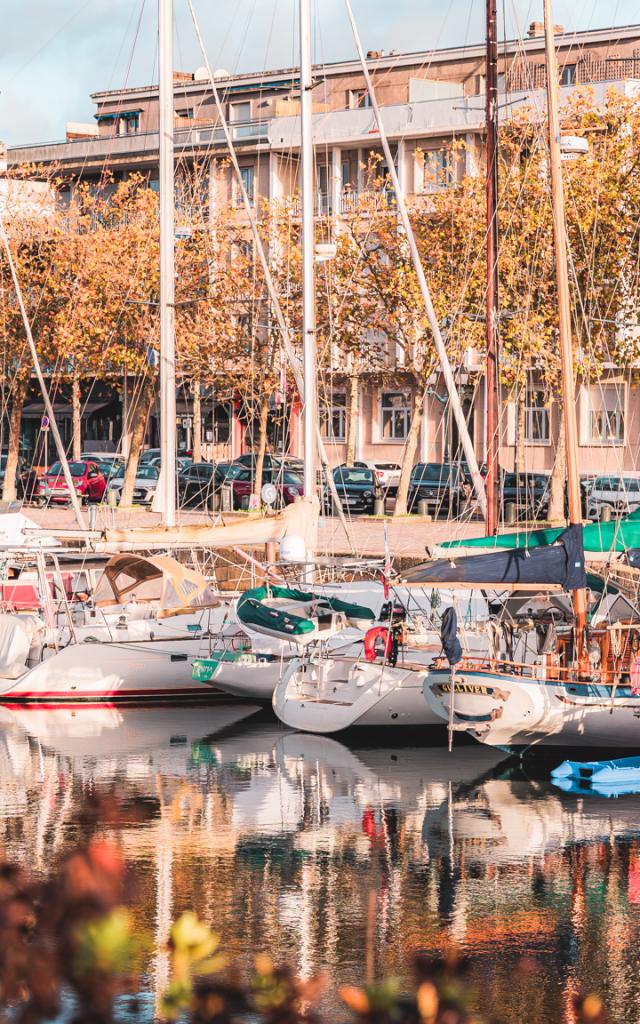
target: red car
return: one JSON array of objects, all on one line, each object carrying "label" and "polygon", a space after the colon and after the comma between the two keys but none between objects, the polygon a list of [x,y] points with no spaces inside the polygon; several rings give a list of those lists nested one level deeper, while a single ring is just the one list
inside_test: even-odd
[{"label": "red car", "polygon": [[[90,461],[69,462],[70,473],[78,496],[82,501],[88,501],[98,502],[102,500],[107,486],[105,478],[97,463]],[[55,462],[40,482],[39,495],[46,503],[60,502],[65,504],[70,503],[70,495],[60,462]]]},{"label": "red car", "polygon": [[[268,469],[263,472],[263,483],[274,483],[277,491],[276,506],[281,507],[291,504],[300,496],[304,495],[304,481],[300,474],[291,470],[275,471]],[[234,466],[225,479],[225,483],[231,485],[233,496],[233,509],[248,507],[249,496],[254,492],[253,470],[247,468]]]}]

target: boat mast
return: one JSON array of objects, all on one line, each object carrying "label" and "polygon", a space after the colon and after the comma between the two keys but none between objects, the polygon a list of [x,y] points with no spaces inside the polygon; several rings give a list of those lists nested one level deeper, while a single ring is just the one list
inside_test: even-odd
[{"label": "boat mast", "polygon": [[[582,525],[582,515],[577,450],[578,446],[575,390],[566,233],[565,205],[561,163],[560,132],[558,107],[559,79],[555,43],[551,0],[544,0],[545,37],[549,138],[555,265],[558,303],[563,405],[566,441],[569,523]],[[573,603],[576,622],[576,647],[579,661],[582,651],[583,632],[586,625],[586,591],[582,588],[573,592]]]},{"label": "boat mast", "polygon": [[304,393],[303,397],[304,489],[305,495],[310,496],[315,492],[317,413],[315,295],[314,250],[314,162],[312,124],[312,99],[311,0],[300,0],[299,8],[300,32],[300,96],[301,130],[300,185],[301,196],[303,353]]},{"label": "boat mast", "polygon": [[487,359],[486,382],[487,410],[487,474],[486,478],[487,500],[486,534],[491,537],[497,533],[499,516],[498,506],[499,442],[498,402],[498,352],[499,330],[498,289],[498,227],[497,220],[498,198],[498,60],[496,0],[486,0],[486,96],[487,172],[486,195],[487,203],[487,271],[486,320]]},{"label": "boat mast", "polygon": [[431,330],[451,408],[460,437],[465,458],[467,462],[481,513],[486,520],[487,514],[486,490],[484,481],[480,473],[474,448],[470,435],[440,326],[433,304],[406,203],[387,136],[381,111],[379,106],[350,0],[345,0],[345,5],[376,123],[389,177],[394,191],[399,220],[405,235]]},{"label": "boat mast", "polygon": [[162,524],[170,529],[176,525],[176,419],[175,344],[175,312],[174,141],[173,60],[173,0],[158,0],[159,62],[159,224],[160,246],[160,390],[161,510]]}]

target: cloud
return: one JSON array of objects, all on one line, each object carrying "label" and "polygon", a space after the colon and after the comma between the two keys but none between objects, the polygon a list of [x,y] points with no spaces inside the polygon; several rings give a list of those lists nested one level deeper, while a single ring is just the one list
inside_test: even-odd
[{"label": "cloud", "polygon": [[[95,109],[89,94],[105,89],[144,84],[157,80],[157,0],[3,0],[3,43],[0,58],[0,138],[12,145],[63,138],[67,120],[92,120]],[[297,0],[194,0],[212,65],[232,71],[258,71],[293,65],[297,58]],[[409,0],[352,0],[365,47],[415,51],[482,41],[484,29],[482,0],[436,0],[428,6]],[[354,57],[354,49],[342,0],[322,0],[314,17],[314,57],[321,62]],[[589,0],[578,6],[571,0],[556,0],[554,17],[568,29],[604,27],[612,16],[608,5]],[[176,0],[174,62],[177,69],[193,70],[202,63],[185,1]],[[541,19],[542,2],[518,1],[505,31],[509,38],[525,30],[530,21]],[[617,0],[615,24],[630,24],[637,18],[637,0]]]}]

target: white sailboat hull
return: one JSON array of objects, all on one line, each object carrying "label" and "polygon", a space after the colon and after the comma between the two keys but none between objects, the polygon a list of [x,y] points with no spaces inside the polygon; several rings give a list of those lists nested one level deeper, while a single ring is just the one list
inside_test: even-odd
[{"label": "white sailboat hull", "polygon": [[441,720],[423,698],[423,683],[427,670],[373,663],[351,658],[327,658],[317,661],[297,659],[293,661],[276,688],[273,697],[273,710],[286,725],[298,730],[326,734],[356,726],[373,727],[409,725],[416,726],[439,725]]},{"label": "white sailboat hull", "polygon": [[8,681],[0,689],[0,701],[6,705],[34,703],[56,705],[62,702],[131,702],[153,700],[169,700],[182,701],[213,696],[211,686],[191,680],[191,661],[202,649],[203,639],[201,631],[188,632],[188,626],[206,625],[199,617],[182,616],[169,626],[151,619],[132,622],[124,629],[110,626],[82,627],[77,630],[77,641],[55,650],[43,648],[40,660],[16,680]]},{"label": "white sailboat hull", "polygon": [[[560,684],[556,681],[508,676],[488,671],[456,672],[452,720],[455,731],[465,731],[483,743],[493,746],[512,748],[550,746],[624,749],[637,748],[640,743],[640,697],[633,697],[625,686],[612,699],[610,688],[586,683]],[[451,697],[451,683],[449,670],[429,672],[424,685],[425,699],[442,721],[449,721]]]}]

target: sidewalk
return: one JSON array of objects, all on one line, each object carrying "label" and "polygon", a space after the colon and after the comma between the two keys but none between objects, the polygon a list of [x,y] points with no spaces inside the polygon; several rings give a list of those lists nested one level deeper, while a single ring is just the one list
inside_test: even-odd
[{"label": "sidewalk", "polygon": [[[422,557],[426,555],[425,547],[450,539],[482,535],[483,523],[430,522],[418,516],[408,516],[396,519],[352,516],[349,521],[350,539],[337,517],[320,517],[319,550],[330,555],[382,556],[384,552],[384,525],[386,521],[389,547],[392,556]],[[145,509],[135,508],[126,511],[96,506],[96,529],[106,528],[150,527],[159,525],[161,516]],[[76,525],[73,512],[70,508],[52,507],[48,508],[24,508],[25,514],[41,526],[54,529],[73,529]],[[178,514],[178,522],[191,524],[213,522],[211,518],[198,511],[181,510]],[[224,523],[240,521],[248,517],[242,513],[224,513]],[[84,509],[87,522],[89,522],[89,509]]]}]

